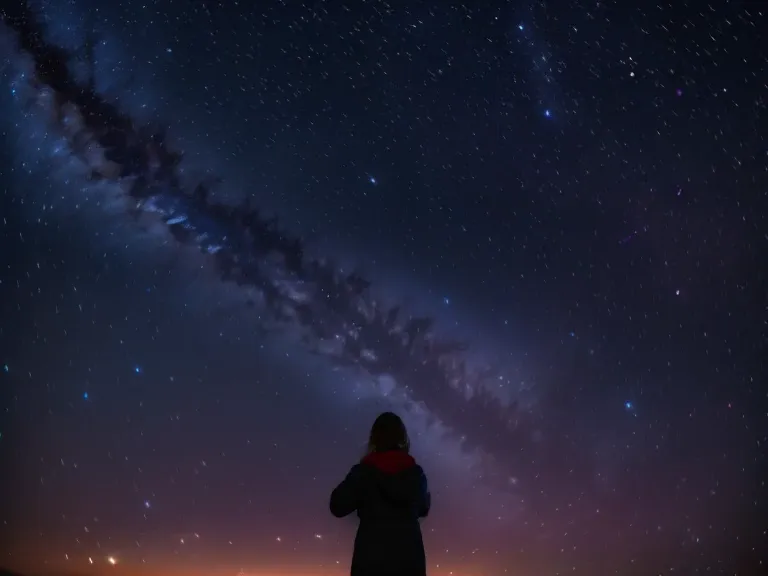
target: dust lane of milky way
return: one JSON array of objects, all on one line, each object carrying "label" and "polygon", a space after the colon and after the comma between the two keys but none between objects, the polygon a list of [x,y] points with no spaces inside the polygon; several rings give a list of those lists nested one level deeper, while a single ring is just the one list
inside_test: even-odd
[{"label": "dust lane of milky way", "polygon": [[[254,296],[277,322],[298,324],[301,337],[313,350],[328,356],[341,366],[358,366],[376,378],[389,376],[446,425],[460,430],[469,449],[479,448],[496,455],[505,453],[511,441],[523,453],[533,449],[535,422],[531,414],[520,410],[517,402],[507,405],[493,395],[494,382],[503,376],[492,370],[467,367],[464,343],[435,338],[430,317],[401,318],[400,307],[383,308],[370,294],[370,282],[355,273],[345,273],[330,262],[305,259],[302,241],[282,232],[274,220],[264,218],[250,202],[243,206],[223,206],[210,202],[211,191],[203,184],[184,191],[177,171],[183,155],[167,147],[165,134],[139,126],[96,93],[93,87],[85,89],[71,79],[66,66],[72,55],[42,41],[42,31],[30,25],[34,19],[26,14],[9,22],[17,32],[22,51],[33,58],[35,69],[20,72],[13,89],[19,100],[49,116],[71,152],[84,163],[91,179],[125,183],[128,211],[158,214],[178,242],[197,246],[212,259],[223,280],[256,289]],[[520,463],[508,462],[510,477],[515,469],[519,475]],[[52,148],[58,152],[62,142],[54,141]]]}]

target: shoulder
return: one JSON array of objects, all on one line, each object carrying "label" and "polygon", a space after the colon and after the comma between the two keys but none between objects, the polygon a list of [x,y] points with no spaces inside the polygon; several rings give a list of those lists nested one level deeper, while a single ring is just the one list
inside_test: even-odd
[{"label": "shoulder", "polygon": [[343,483],[350,485],[359,486],[368,482],[370,477],[371,472],[370,467],[361,463],[359,463],[352,466],[345,477]]},{"label": "shoulder", "polygon": [[357,463],[351,467],[347,475],[347,478],[355,479],[365,474],[367,468],[365,464],[361,463]]},{"label": "shoulder", "polygon": [[428,483],[427,476],[424,470],[419,464],[414,467],[414,475],[417,479],[423,490],[427,490]]}]

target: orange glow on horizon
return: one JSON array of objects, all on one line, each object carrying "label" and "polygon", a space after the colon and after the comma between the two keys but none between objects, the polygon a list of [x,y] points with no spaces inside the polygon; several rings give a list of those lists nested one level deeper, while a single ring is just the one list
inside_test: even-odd
[{"label": "orange glow on horizon", "polygon": [[[86,564],[74,566],[69,561],[54,565],[47,563],[47,568],[33,568],[30,563],[16,564],[12,563],[9,567],[20,576],[107,576],[111,574],[115,576],[349,576],[349,567],[345,565],[322,567],[313,567],[294,565],[254,567],[238,567],[225,563],[215,566],[181,566],[138,564],[122,562],[115,555],[99,558],[88,558]],[[429,570],[431,576],[474,576],[478,571],[456,568],[452,569],[433,569]]]},{"label": "orange glow on horizon", "polygon": [[[30,541],[18,541],[13,554],[6,558],[3,568],[10,570],[19,576],[349,576],[349,558],[343,558],[337,563],[326,560],[321,564],[299,563],[295,560],[277,559],[268,560],[263,565],[241,564],[236,560],[230,561],[221,557],[204,561],[181,560],[177,557],[148,554],[145,562],[133,553],[126,555],[120,549],[104,550],[102,555],[90,555],[86,553],[76,553],[60,544],[48,547],[42,556],[39,549]],[[476,576],[484,573],[475,566],[433,566],[429,570],[430,576]],[[512,576],[520,572],[508,572],[506,576]]]}]

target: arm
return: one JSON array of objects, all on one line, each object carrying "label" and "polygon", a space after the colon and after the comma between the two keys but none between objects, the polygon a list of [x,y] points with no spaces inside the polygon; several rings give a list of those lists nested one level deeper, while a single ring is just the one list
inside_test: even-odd
[{"label": "arm", "polygon": [[428,516],[431,506],[431,494],[428,487],[427,478],[422,468],[420,476],[420,494],[419,513],[419,517],[424,517]]},{"label": "arm", "polygon": [[333,515],[338,518],[344,517],[352,513],[357,510],[359,501],[359,469],[356,464],[350,471],[342,482],[333,490],[330,500],[330,510]]}]

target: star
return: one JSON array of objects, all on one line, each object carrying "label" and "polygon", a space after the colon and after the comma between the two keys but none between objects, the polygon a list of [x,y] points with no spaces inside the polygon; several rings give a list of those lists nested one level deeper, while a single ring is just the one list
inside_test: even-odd
[{"label": "star", "polygon": [[548,109],[544,111],[544,113],[545,117],[550,118],[551,116],[551,111]]},{"label": "star", "polygon": [[142,372],[142,368],[140,366],[136,365],[134,368],[134,372],[137,374],[140,374]]},{"label": "star", "polygon": [[376,185],[377,183],[377,181],[375,177],[371,176],[369,176],[369,181],[372,185]]},{"label": "star", "polygon": [[88,392],[84,392],[83,395],[83,399],[88,400],[89,398],[89,396]]}]

